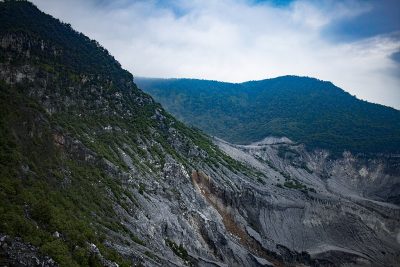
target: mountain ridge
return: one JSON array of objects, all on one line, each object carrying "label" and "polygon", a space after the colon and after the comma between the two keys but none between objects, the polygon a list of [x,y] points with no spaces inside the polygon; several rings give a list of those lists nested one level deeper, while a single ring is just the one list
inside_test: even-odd
[{"label": "mountain ridge", "polygon": [[337,86],[331,81],[325,80],[310,76],[305,76],[293,74],[287,74],[283,75],[269,78],[260,79],[248,80],[240,82],[233,82],[225,81],[214,79],[199,78],[181,77],[160,77],[138,76],[134,76],[134,79],[143,80],[160,80],[158,81],[169,80],[173,81],[182,80],[195,81],[214,82],[218,83],[227,84],[239,85],[249,83],[254,83],[267,81],[282,78],[303,78],[310,79],[322,82],[328,83],[336,87],[360,101],[367,102],[370,104],[381,106],[399,111],[397,108],[380,103],[374,102],[365,99],[359,98],[355,95],[353,95],[349,92]]},{"label": "mountain ridge", "polygon": [[205,80],[189,79],[168,79],[134,78],[142,89],[150,94],[170,112],[186,123],[193,125],[210,134],[234,143],[247,144],[258,141],[268,136],[287,137],[297,142],[304,143],[311,149],[318,148],[327,149],[337,155],[347,150],[357,153],[400,153],[400,111],[392,108],[358,99],[331,83],[313,78],[295,76],[291,75],[257,81],[252,81],[241,83],[228,83]]},{"label": "mountain ridge", "polygon": [[[400,258],[398,237],[400,216],[400,170],[399,157],[362,158],[347,152],[342,158],[331,160],[324,151],[307,152],[302,145],[290,142],[266,142],[257,146],[236,146],[226,142],[219,142],[177,120],[150,96],[139,89],[128,74],[100,47],[93,41],[40,11],[33,5],[24,1],[0,1],[0,26],[9,25],[0,30],[0,189],[0,265],[21,266],[251,266],[366,266],[396,266]],[[102,66],[96,67],[96,60],[86,61],[90,55],[97,55]],[[62,36],[64,44],[53,43],[52,36]],[[17,21],[24,31],[14,28],[13,21]],[[106,72],[107,66],[114,71]]]}]

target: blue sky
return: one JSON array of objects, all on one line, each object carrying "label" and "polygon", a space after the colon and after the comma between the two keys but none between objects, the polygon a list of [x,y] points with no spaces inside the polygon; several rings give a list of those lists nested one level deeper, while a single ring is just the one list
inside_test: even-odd
[{"label": "blue sky", "polygon": [[400,109],[400,1],[394,0],[257,0],[118,0],[111,1],[101,0],[33,0],[35,4],[44,11],[69,23],[76,29],[97,40],[112,53],[123,66],[137,76],[160,77],[191,77],[236,82],[269,78],[289,74],[308,76],[331,81],[345,90],[362,99],[391,106]]}]

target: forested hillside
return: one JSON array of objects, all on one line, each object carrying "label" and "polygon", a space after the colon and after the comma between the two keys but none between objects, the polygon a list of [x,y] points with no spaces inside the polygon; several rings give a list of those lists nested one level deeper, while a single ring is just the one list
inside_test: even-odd
[{"label": "forested hillside", "polygon": [[[146,191],[157,190],[155,184],[163,175],[164,167],[175,168],[170,173],[185,170],[186,175],[181,182],[190,183],[189,177],[184,168],[191,172],[199,162],[223,162],[236,168],[245,168],[217,150],[207,137],[177,121],[163,110],[151,97],[137,88],[130,73],[121,68],[120,64],[97,42],[74,30],[70,26],[40,11],[31,3],[23,1],[0,2],[0,234],[0,265],[15,265],[30,266],[34,264],[72,266],[110,266],[139,264],[141,260],[124,257],[111,242],[122,243],[126,246],[146,247],[145,238],[127,222],[141,213],[144,205],[139,203]],[[162,243],[165,251],[178,259],[166,244],[163,237],[151,242]],[[165,187],[157,188],[166,192],[170,190]],[[173,237],[170,237],[170,246],[174,245]],[[145,249],[146,253],[153,255],[149,250]]]},{"label": "forested hillside", "polygon": [[[257,146],[237,146],[215,139],[177,120],[133,82],[133,77],[99,44],[43,12],[27,1],[1,1],[0,9],[0,266],[150,266],[341,266],[395,266],[400,258],[399,247],[400,159],[394,155],[377,155],[373,159],[347,153],[338,159],[330,159],[325,152],[308,151],[301,145],[282,139]],[[250,99],[231,98],[237,103],[248,103]],[[238,111],[235,104],[231,112]],[[201,97],[208,99],[204,92]]]},{"label": "forested hillside", "polygon": [[349,94],[331,83],[311,78],[292,76],[285,76],[272,79],[235,84],[214,81],[190,79],[156,79],[136,78],[135,80],[139,87],[150,94],[170,112],[183,121],[199,128],[208,133],[233,143],[246,144],[263,139],[268,136],[285,136],[297,142],[306,144],[310,148],[324,148],[340,154],[345,150],[365,153],[400,152],[400,111],[387,107],[360,100]]}]

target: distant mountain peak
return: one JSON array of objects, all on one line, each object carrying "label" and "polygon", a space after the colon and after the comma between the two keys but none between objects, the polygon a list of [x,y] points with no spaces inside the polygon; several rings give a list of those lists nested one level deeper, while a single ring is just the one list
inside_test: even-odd
[{"label": "distant mountain peak", "polygon": [[[399,261],[400,245],[395,238],[399,231],[400,175],[400,158],[388,155],[367,158],[348,153],[335,159],[329,158],[326,151],[307,151],[297,140],[289,141],[282,132],[254,145],[238,145],[212,138],[192,127],[188,127],[174,118],[148,95],[137,88],[130,74],[99,44],[25,2],[7,1],[0,4],[0,265],[13,266],[259,266],[325,266],[348,265],[395,266]],[[287,126],[291,129],[306,130],[293,122],[291,107],[300,107],[299,115],[319,123],[336,121],[328,116],[322,121],[308,115],[314,113],[309,99],[319,100],[321,92],[312,87],[302,88],[303,94],[294,98],[282,97],[278,93],[295,90],[295,83],[278,82],[280,91],[266,90],[269,101],[257,96],[257,87],[202,81],[200,88],[186,85],[198,84],[197,80],[185,80],[182,87],[179,80],[165,81],[180,90],[193,90],[201,101],[185,102],[187,111],[198,111],[199,104],[209,103],[203,113],[192,113],[200,121],[213,117],[242,133],[241,122],[247,116],[239,111],[255,101],[266,110],[274,110],[270,103],[280,103],[277,114],[287,114],[271,122],[276,126]],[[322,97],[330,107],[329,94],[334,92],[339,99],[344,92],[333,90]],[[232,109],[222,117],[218,105]],[[265,137],[265,132],[260,131],[250,138]],[[185,101],[185,95],[177,95],[176,102]],[[392,128],[384,128],[389,139]],[[311,136],[315,140],[330,140],[323,135],[321,139]],[[354,98],[344,95],[351,105]],[[265,125],[259,123],[257,129],[263,130]],[[214,98],[216,88],[221,97]],[[241,96],[229,91],[245,92]],[[209,91],[204,91],[203,85],[209,85]],[[222,105],[227,99],[229,106]],[[256,114],[252,108],[249,114]],[[327,115],[319,111],[317,115]]]},{"label": "distant mountain peak", "polygon": [[142,89],[150,94],[170,112],[185,122],[195,126],[210,134],[234,143],[247,144],[261,140],[269,136],[285,136],[297,142],[304,143],[309,149],[319,148],[328,149],[334,154],[340,154],[346,150],[356,153],[400,153],[400,111],[380,105],[360,100],[341,89],[330,82],[308,77],[288,75],[280,77],[241,83],[229,83],[191,79],[145,79],[137,78],[136,82]]}]

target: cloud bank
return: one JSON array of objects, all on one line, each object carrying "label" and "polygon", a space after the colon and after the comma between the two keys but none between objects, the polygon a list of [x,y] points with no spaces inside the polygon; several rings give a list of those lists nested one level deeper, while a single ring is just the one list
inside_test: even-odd
[{"label": "cloud bank", "polygon": [[227,0],[163,0],[117,0],[113,1],[95,0],[34,0],[33,2],[42,10],[70,24],[77,30],[100,42],[122,65],[136,76],[157,77],[185,77],[200,78],[234,82],[263,79],[289,74],[314,77],[331,81],[338,86],[362,99],[391,106],[400,109],[400,66],[393,55],[400,50],[400,33],[395,31],[375,33],[371,36],[364,36],[345,41],[339,39],[340,31],[329,30],[340,24],[345,31],[346,23],[371,14],[375,16],[376,2],[351,0],[345,1],[293,1],[279,6],[273,1]]}]

